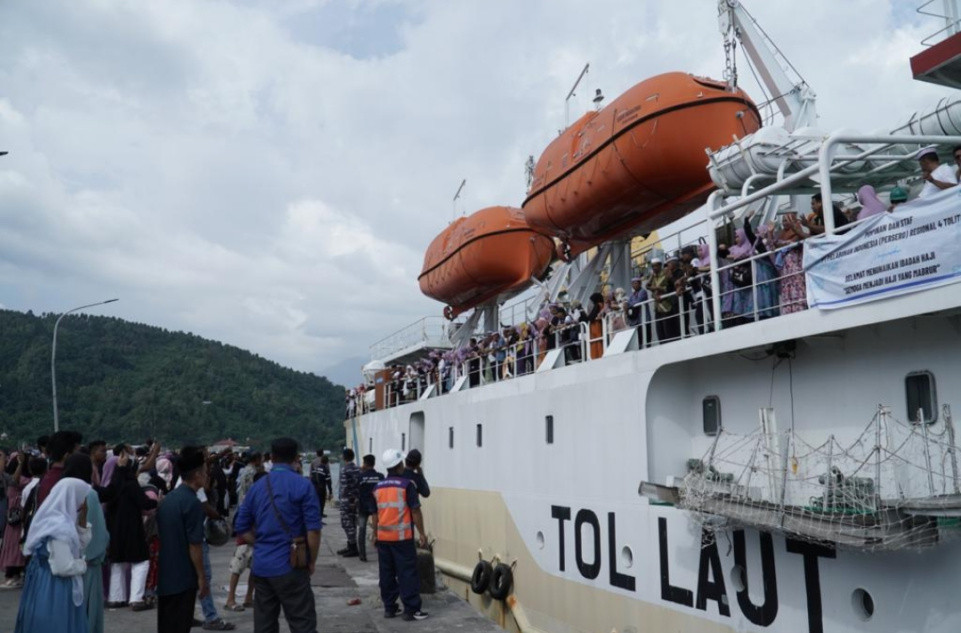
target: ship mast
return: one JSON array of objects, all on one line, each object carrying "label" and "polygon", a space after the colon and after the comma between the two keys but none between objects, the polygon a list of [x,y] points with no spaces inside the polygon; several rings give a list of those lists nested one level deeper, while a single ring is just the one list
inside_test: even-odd
[{"label": "ship mast", "polygon": [[724,38],[724,44],[727,60],[725,79],[731,83],[733,89],[737,84],[737,72],[734,52],[739,42],[761,87],[765,92],[770,102],[775,104],[784,119],[783,127],[789,132],[805,127],[815,125],[817,120],[816,95],[794,66],[738,0],[719,0],[718,7],[719,28]]}]

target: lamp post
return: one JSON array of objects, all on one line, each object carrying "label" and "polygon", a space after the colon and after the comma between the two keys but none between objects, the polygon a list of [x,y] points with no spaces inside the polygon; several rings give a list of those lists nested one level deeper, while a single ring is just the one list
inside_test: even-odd
[{"label": "lamp post", "polygon": [[57,334],[60,321],[69,314],[87,308],[106,304],[118,301],[118,298],[108,300],[77,307],[69,310],[60,315],[55,323],[53,334],[52,346],[51,365],[52,396],[53,402],[54,430],[55,432],[59,431],[58,411],[55,367]]}]

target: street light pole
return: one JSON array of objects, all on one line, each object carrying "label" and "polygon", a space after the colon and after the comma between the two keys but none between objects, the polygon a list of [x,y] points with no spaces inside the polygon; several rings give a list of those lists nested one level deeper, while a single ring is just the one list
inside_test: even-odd
[{"label": "street light pole", "polygon": [[83,309],[106,304],[118,301],[118,298],[108,300],[77,307],[69,310],[60,315],[56,321],[53,333],[51,363],[52,396],[53,402],[54,430],[55,432],[59,431],[58,411],[55,367],[57,336],[59,324],[62,319],[69,314]]}]

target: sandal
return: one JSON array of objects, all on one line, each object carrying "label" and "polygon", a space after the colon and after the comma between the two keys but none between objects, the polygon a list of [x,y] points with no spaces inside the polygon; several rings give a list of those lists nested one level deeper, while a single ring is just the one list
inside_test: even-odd
[{"label": "sandal", "polygon": [[224,608],[228,611],[241,612],[245,611],[245,605],[234,603],[232,604],[225,604]]},{"label": "sandal", "polygon": [[254,602],[250,601],[251,602],[246,602],[246,600],[243,604],[243,607],[248,608],[254,608]]}]

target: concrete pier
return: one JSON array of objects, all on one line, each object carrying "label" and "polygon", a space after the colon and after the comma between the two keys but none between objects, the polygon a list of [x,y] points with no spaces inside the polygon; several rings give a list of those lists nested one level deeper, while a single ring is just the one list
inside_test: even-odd
[{"label": "concrete pier", "polygon": [[[503,631],[449,591],[445,590],[423,595],[423,609],[431,616],[423,621],[408,622],[399,618],[383,619],[383,606],[379,597],[376,549],[368,545],[368,562],[364,563],[355,558],[341,558],[334,553],[345,546],[346,538],[336,509],[328,507],[316,569],[311,582],[316,600],[319,633],[394,633],[405,632],[438,633],[452,631],[468,633],[494,633]],[[254,632],[252,608],[240,613],[224,611],[229,576],[228,565],[235,546],[231,543],[210,549],[215,603],[223,619],[234,624],[239,633]],[[106,611],[105,633],[147,632],[156,630],[156,611],[133,612],[128,608]],[[21,590],[2,590],[0,594],[0,633],[13,632]],[[247,578],[245,573],[238,589],[238,602],[243,600]],[[290,631],[281,615],[280,632]],[[198,600],[195,617],[202,618]],[[349,605],[354,599],[360,599],[360,604]]]}]

